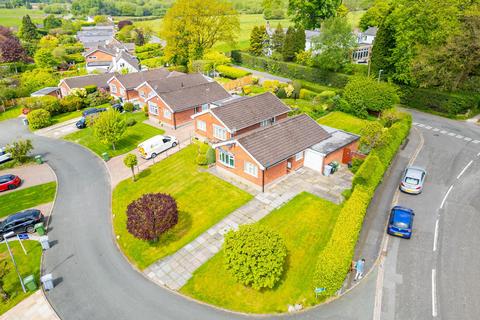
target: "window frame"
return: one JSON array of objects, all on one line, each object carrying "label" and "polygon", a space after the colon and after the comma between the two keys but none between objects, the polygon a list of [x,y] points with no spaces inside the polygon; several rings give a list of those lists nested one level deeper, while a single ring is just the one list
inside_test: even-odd
[{"label": "window frame", "polygon": [[295,161],[299,161],[303,159],[304,157],[304,151],[302,151],[295,154]]},{"label": "window frame", "polygon": [[172,113],[169,109],[165,108],[164,107],[163,113],[163,117],[167,119],[172,119]]},{"label": "window frame", "polygon": [[[206,122],[203,120],[197,120],[197,128],[198,130],[206,132]],[[203,125],[200,125],[201,124]]]},{"label": "window frame", "polygon": [[244,172],[256,178],[258,177],[258,166],[253,163],[248,161],[244,161]]},{"label": "window frame", "polygon": [[[217,138],[218,139],[223,141],[227,140],[227,130],[224,128],[215,124],[213,126],[213,137]],[[217,130],[221,131],[225,134],[224,135],[223,137],[218,136],[217,134]]]},{"label": "window frame", "polygon": [[[154,115],[159,115],[158,109],[158,105],[155,103],[151,101],[149,101],[148,104],[148,109],[149,113],[150,113]],[[155,112],[151,110],[154,108],[155,110]]]},{"label": "window frame", "polygon": [[110,87],[110,91],[113,93],[117,93],[117,86],[115,84],[111,84]]},{"label": "window frame", "polygon": [[235,168],[235,156],[232,154],[221,149],[219,149],[219,162],[225,166],[231,168]]}]

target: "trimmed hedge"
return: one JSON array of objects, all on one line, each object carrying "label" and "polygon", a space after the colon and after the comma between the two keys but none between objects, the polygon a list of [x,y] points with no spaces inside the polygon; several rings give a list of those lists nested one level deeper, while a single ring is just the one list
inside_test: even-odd
[{"label": "trimmed hedge", "polygon": [[444,92],[437,90],[414,88],[404,86],[400,88],[401,94],[401,103],[409,107],[426,111],[437,113],[451,117],[456,117],[457,115],[474,114],[480,110],[480,94],[468,94]]},{"label": "trimmed hedge", "polygon": [[250,75],[251,73],[247,71],[233,67],[224,65],[219,65],[216,69],[219,73],[225,77],[232,79],[236,79],[244,77]]},{"label": "trimmed hedge", "polygon": [[30,128],[34,129],[38,129],[46,127],[50,125],[51,123],[51,118],[50,114],[47,110],[43,109],[38,109],[32,111],[28,113],[27,117],[29,124]]},{"label": "trimmed hedge", "polygon": [[303,89],[300,89],[299,97],[300,99],[311,100],[315,98],[315,97],[319,94],[315,92],[307,89],[301,88]]},{"label": "trimmed hedge", "polygon": [[378,150],[373,150],[367,157],[358,170],[354,178],[354,185],[352,194],[342,207],[328,243],[319,255],[314,277],[314,285],[317,287],[323,287],[327,289],[320,295],[326,297],[334,295],[341,287],[350,269],[356,244],[368,206],[374,194],[376,188],[382,179],[384,173],[400,146],[408,134],[411,126],[411,115],[405,115],[400,121],[394,124],[388,129],[390,140],[386,145]]},{"label": "trimmed hedge", "polygon": [[278,61],[264,57],[257,57],[241,51],[232,51],[231,55],[233,60],[238,63],[250,68],[264,70],[271,73],[290,78],[304,80],[323,84],[328,86],[339,87],[344,87],[348,79],[348,76],[344,74],[335,73],[316,68],[304,66],[293,63]]}]

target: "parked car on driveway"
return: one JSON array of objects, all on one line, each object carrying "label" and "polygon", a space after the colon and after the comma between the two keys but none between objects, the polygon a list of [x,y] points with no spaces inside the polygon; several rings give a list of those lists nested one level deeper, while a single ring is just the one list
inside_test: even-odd
[{"label": "parked car on driveway", "polygon": [[4,235],[10,232],[14,232],[14,234],[18,234],[27,232],[29,233],[33,233],[35,224],[39,223],[44,221],[44,217],[40,210],[34,209],[29,209],[24,211],[10,215],[4,220],[0,222],[0,241],[2,241]]},{"label": "parked car on driveway", "polygon": [[407,167],[404,172],[400,186],[400,190],[407,193],[414,194],[419,194],[422,192],[424,183],[426,176],[426,172],[424,169],[417,167]]},{"label": "parked car on driveway", "polygon": [[103,112],[107,110],[106,108],[91,108],[87,109],[82,112],[82,116],[85,117],[86,117],[93,114]]},{"label": "parked car on driveway", "polygon": [[2,163],[6,161],[11,160],[11,154],[6,152],[5,148],[1,147],[0,148],[0,163]]},{"label": "parked car on driveway", "polygon": [[413,222],[414,215],[415,215],[413,210],[405,207],[400,206],[396,206],[391,209],[390,216],[387,231],[388,234],[408,239],[410,239],[412,234]]},{"label": "parked car on driveway", "polygon": [[122,105],[123,104],[117,103],[112,105],[112,109],[121,113],[125,110],[124,109]]},{"label": "parked car on driveway", "polygon": [[78,121],[77,121],[76,126],[79,130],[80,129],[86,128],[88,123],[89,119],[97,116],[102,112],[106,111],[106,108],[91,108],[82,112],[82,118]]},{"label": "parked car on driveway", "polygon": [[10,174],[6,174],[8,175],[4,175],[0,176],[0,191],[4,191],[16,189],[20,185],[22,181],[18,176]]},{"label": "parked car on driveway", "polygon": [[165,151],[170,148],[174,147],[178,144],[178,140],[173,136],[161,135],[157,135],[145,141],[138,145],[138,150],[142,158],[148,159],[155,158],[159,154]]}]

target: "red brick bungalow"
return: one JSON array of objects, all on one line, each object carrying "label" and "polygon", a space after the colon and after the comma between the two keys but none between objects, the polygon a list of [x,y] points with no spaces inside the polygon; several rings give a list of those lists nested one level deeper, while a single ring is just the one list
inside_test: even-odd
[{"label": "red brick bungalow", "polygon": [[200,139],[207,140],[211,142],[225,141],[252,130],[269,126],[283,119],[287,118],[290,108],[284,104],[281,100],[271,93],[267,92],[259,95],[248,97],[233,97],[224,101],[216,102],[212,104],[210,108],[192,116],[195,124],[195,133]]},{"label": "red brick bungalow", "polygon": [[192,121],[192,116],[197,113],[208,109],[211,103],[217,101],[230,97],[229,93],[219,84],[206,78],[200,74],[177,74],[158,80],[144,82],[136,88],[139,96],[139,100],[144,102],[148,107],[148,111],[151,119],[171,127],[175,129]]},{"label": "red brick bungalow", "polygon": [[70,94],[70,90],[78,88],[84,88],[91,85],[95,85],[100,90],[108,91],[109,89],[107,82],[110,78],[117,73],[106,73],[104,74],[97,74],[67,78],[61,80],[58,86],[60,88],[61,96],[64,97]]},{"label": "red brick bungalow", "polygon": [[122,102],[131,102],[139,106],[143,104],[143,101],[139,98],[139,94],[136,88],[141,84],[147,81],[162,79],[166,78],[172,74],[168,69],[164,68],[155,69],[125,74],[118,74],[111,76],[107,82],[109,87],[110,93],[114,98],[118,99]]},{"label": "red brick bungalow", "polygon": [[359,137],[355,135],[331,128],[321,126],[307,115],[302,114],[297,116],[280,120],[270,126],[253,130],[230,139],[213,145],[216,150],[216,167],[221,172],[236,178],[263,191],[265,186],[286,175],[304,166],[322,172],[324,166],[332,161],[342,161],[344,152],[357,150]]}]

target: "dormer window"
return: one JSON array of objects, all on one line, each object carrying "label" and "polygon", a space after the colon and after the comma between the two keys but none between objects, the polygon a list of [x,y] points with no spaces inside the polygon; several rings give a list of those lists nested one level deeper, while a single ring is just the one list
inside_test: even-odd
[{"label": "dormer window", "polygon": [[263,127],[269,126],[275,123],[275,118],[269,118],[271,119],[264,120],[260,122],[260,126]]}]

